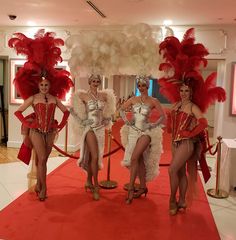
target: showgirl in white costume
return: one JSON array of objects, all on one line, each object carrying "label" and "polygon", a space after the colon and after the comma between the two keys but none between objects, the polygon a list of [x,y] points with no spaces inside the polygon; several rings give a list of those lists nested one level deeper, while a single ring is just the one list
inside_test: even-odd
[{"label": "showgirl in white costume", "polygon": [[89,189],[93,192],[93,197],[95,200],[99,200],[98,171],[103,166],[102,162],[104,151],[105,131],[105,127],[111,127],[111,122],[112,116],[115,112],[115,96],[113,90],[105,89],[107,90],[98,91],[97,88],[101,83],[101,79],[99,75],[92,75],[89,79],[90,90],[86,91],[81,90],[75,93],[72,98],[72,104],[71,113],[75,118],[79,128],[80,144],[80,158],[78,161],[78,165],[87,171],[87,181],[85,185],[85,190]]},{"label": "showgirl in white costume", "polygon": [[[165,119],[165,113],[157,99],[148,96],[149,79],[146,77],[140,77],[138,80],[138,86],[141,96],[137,97],[133,97],[124,103],[121,109],[121,115],[126,124],[121,128],[121,140],[124,147],[125,145],[125,154],[121,165],[128,167],[130,170],[130,179],[128,195],[126,201],[127,204],[132,203],[133,198],[138,198],[143,194],[147,194],[148,190],[146,186],[146,181],[151,181],[159,172],[159,161],[162,150],[162,133],[161,124]],[[159,119],[154,123],[150,123],[148,120],[152,109],[156,109],[159,111],[160,115]],[[129,108],[132,107],[133,117],[133,121],[128,121],[125,115],[124,110]],[[134,193],[134,184],[137,176],[139,177],[140,183],[140,187],[137,193]]]}]

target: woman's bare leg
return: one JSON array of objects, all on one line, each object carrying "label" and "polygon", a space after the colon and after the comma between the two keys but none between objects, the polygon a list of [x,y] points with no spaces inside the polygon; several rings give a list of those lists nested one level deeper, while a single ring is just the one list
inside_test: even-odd
[{"label": "woman's bare leg", "polygon": [[[133,193],[135,180],[138,173],[139,167],[140,162],[139,162],[142,157],[143,152],[144,152],[149,145],[151,140],[149,136],[143,135],[138,140],[132,154],[131,159],[130,176],[129,189],[127,201],[129,201],[126,203],[130,203],[131,200],[132,202],[133,197]],[[142,184],[144,184],[144,180],[142,175]],[[143,172],[140,173],[143,175]],[[141,184],[141,180],[140,178],[140,182]]]},{"label": "woman's bare leg", "polygon": [[41,192],[45,192],[46,188],[46,169],[47,153],[47,149],[44,137],[43,135],[37,132],[33,132],[32,130],[31,135],[31,140],[33,144],[33,146],[37,156],[37,174],[39,182],[40,190],[39,197],[41,196]]},{"label": "woman's bare leg", "polygon": [[[170,185],[171,189],[170,202],[176,202],[176,193],[179,186],[180,185],[179,172],[181,169],[181,168],[185,167],[186,162],[191,156],[193,152],[193,145],[191,142],[187,141],[183,141],[176,147],[175,148],[173,152],[173,156],[171,164],[169,168]],[[183,178],[183,183],[182,183],[184,186],[184,181],[187,181],[188,180]],[[186,192],[183,188],[183,192],[187,193]]]},{"label": "woman's bare leg", "polygon": [[95,187],[96,186],[98,186],[98,145],[96,136],[93,131],[89,131],[86,136],[85,140],[87,144],[89,152],[91,157],[90,162],[92,175],[93,177]]},{"label": "woman's bare leg", "polygon": [[50,133],[46,135],[42,135],[42,134],[37,132],[31,131],[31,135],[30,133],[32,143],[36,153],[37,165],[37,185],[40,189],[39,190],[39,198],[43,200],[45,199],[46,195],[46,191],[47,189],[46,184],[47,164],[47,160],[51,152],[55,136],[55,133]]},{"label": "woman's bare leg", "polygon": [[92,175],[91,161],[92,158],[90,152],[89,154],[89,162],[87,172],[87,184],[92,186],[93,184],[92,179],[93,173]]},{"label": "woman's bare leg", "polygon": [[37,171],[36,173],[37,179],[35,190],[35,191],[38,195],[41,190],[42,186],[41,185],[39,173],[38,168],[38,158],[36,153],[35,155],[35,163]]},{"label": "woman's bare leg", "polygon": [[178,175],[179,179],[179,199],[178,203],[181,207],[182,206],[186,205],[185,200],[186,193],[188,185],[188,182],[186,172],[186,166],[184,165],[179,171]]},{"label": "woman's bare leg", "polygon": [[[47,191],[46,183],[47,167],[47,161],[52,150],[52,148],[56,134],[57,133],[51,132],[53,133],[48,133],[45,140],[46,140],[46,164],[42,166],[44,166],[43,172],[43,176],[45,184],[45,196],[46,194],[46,189]],[[42,189],[43,191],[43,186]]]},{"label": "woman's bare leg", "polygon": [[139,160],[138,169],[138,175],[140,182],[140,188],[144,189],[145,187],[146,189],[146,171],[143,157],[142,155]]}]

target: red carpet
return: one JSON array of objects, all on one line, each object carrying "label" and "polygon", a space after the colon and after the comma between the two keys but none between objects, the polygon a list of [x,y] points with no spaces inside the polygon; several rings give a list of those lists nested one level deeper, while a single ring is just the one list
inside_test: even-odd
[{"label": "red carpet", "polygon": [[[84,191],[85,174],[81,169],[76,166],[75,160],[68,160],[48,176],[48,199],[44,202],[39,202],[34,194],[25,193],[0,212],[0,239],[9,240],[78,240],[89,240],[93,239],[112,240],[145,240],[143,239],[160,240],[174,239],[189,240],[220,239],[204,192],[199,179],[199,196],[190,209],[183,213],[173,216],[169,216],[168,211],[169,185],[167,167],[161,167],[161,175],[148,185],[149,192],[146,198],[135,199],[131,205],[125,205],[125,199],[126,193],[123,189],[123,184],[128,182],[128,171],[120,166],[120,161],[123,155],[122,150],[112,156],[111,179],[118,181],[118,188],[111,190],[101,190],[101,197],[100,201],[93,201],[90,193]],[[99,176],[100,180],[106,179],[106,167],[101,171]],[[168,162],[164,153],[162,158],[162,162]]]}]

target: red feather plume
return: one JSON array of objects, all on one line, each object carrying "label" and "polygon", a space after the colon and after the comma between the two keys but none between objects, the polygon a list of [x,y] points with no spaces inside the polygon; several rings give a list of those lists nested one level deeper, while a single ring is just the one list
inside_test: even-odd
[{"label": "red feather plume", "polygon": [[59,47],[64,45],[64,41],[59,38],[55,38],[55,33],[51,32],[45,32],[43,28],[34,35],[34,39],[28,38],[24,34],[20,33],[15,33],[13,38],[9,40],[8,44],[10,48],[14,48],[17,54],[21,54],[26,56],[27,60],[24,65],[17,73],[14,80],[14,83],[18,92],[24,100],[27,98],[38,92],[38,84],[41,79],[42,75],[46,75],[45,77],[49,80],[51,84],[50,91],[51,94],[61,99],[65,97],[65,95],[73,85],[73,83],[70,78],[70,73],[64,70],[58,70],[54,67],[59,63],[57,62],[62,62],[61,51]]},{"label": "red feather plume", "polygon": [[[159,51],[162,55],[165,62],[160,64],[159,70],[165,72],[166,76],[159,79],[158,82],[160,86],[160,93],[164,95],[170,102],[175,102],[180,101],[179,89],[182,84],[187,80],[191,81],[190,85],[193,91],[192,100],[201,110],[202,112],[206,111],[210,104],[212,104],[216,101],[225,101],[226,97],[225,90],[220,87],[216,87],[216,73],[213,73],[208,76],[205,81],[202,76],[200,71],[201,67],[207,67],[207,59],[204,57],[209,54],[208,51],[203,44],[199,43],[195,44],[194,28],[190,28],[185,33],[181,42],[175,37],[171,36],[164,39],[164,40],[159,46],[160,50]],[[199,98],[199,92],[202,95]]]}]

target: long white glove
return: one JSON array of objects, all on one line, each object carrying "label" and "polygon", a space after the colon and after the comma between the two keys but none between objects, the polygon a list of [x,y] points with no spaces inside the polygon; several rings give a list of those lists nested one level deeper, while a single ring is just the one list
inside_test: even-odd
[{"label": "long white glove", "polygon": [[91,125],[95,122],[91,119],[88,119],[82,120],[74,111],[72,107],[70,110],[71,114],[76,120],[80,125],[85,126]]},{"label": "long white glove", "polygon": [[164,128],[164,124],[162,124],[163,118],[164,120],[164,115],[161,115],[157,121],[153,123],[148,123],[148,124],[147,128],[150,129],[152,129],[158,126],[162,128],[163,126]]},{"label": "long white glove", "polygon": [[124,110],[121,109],[120,111],[120,115],[125,123],[127,125],[131,126],[135,123],[132,121],[130,122],[127,118]]}]

